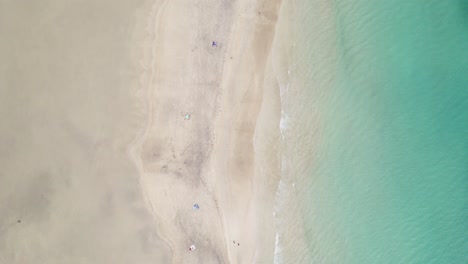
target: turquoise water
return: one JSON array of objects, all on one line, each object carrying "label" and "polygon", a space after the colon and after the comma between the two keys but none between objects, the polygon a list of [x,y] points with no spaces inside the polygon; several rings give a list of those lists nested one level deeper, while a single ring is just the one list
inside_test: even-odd
[{"label": "turquoise water", "polygon": [[283,107],[288,119],[288,129],[283,131],[285,150],[283,157],[291,167],[284,181],[297,182],[294,192],[299,203],[301,221],[306,245],[290,247],[283,241],[284,253],[281,263],[468,263],[468,1],[395,0],[391,1],[337,0],[333,1],[293,1],[296,50],[287,96],[283,96]]}]

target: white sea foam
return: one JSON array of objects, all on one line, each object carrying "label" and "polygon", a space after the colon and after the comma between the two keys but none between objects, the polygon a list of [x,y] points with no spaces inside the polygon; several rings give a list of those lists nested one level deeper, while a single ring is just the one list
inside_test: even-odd
[{"label": "white sea foam", "polygon": [[281,133],[284,134],[286,131],[288,127],[289,121],[289,119],[287,115],[282,112],[282,116],[280,120],[280,127],[279,125]]},{"label": "white sea foam", "polygon": [[280,180],[275,197],[275,204],[273,212],[274,220],[276,228],[275,250],[274,255],[274,263],[277,264],[282,264],[281,249],[279,238],[279,235],[281,223],[281,213],[278,216],[277,212],[280,212],[280,211],[283,206],[285,199],[281,199],[284,194],[283,180]]},{"label": "white sea foam", "polygon": [[279,264],[283,263],[282,259],[281,250],[279,244],[279,234],[280,233],[276,232],[275,245],[274,260],[274,264]]}]

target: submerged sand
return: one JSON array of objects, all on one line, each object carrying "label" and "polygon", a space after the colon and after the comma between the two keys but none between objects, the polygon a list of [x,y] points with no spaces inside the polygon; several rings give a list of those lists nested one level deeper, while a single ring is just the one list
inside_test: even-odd
[{"label": "submerged sand", "polygon": [[[113,1],[53,4],[46,1],[40,5],[2,4],[0,23],[7,41],[0,43],[0,54],[2,59],[0,95],[2,120],[0,163],[3,168],[0,181],[0,263],[273,263],[275,239],[273,216],[273,203],[279,175],[279,121],[280,109],[278,84],[273,74],[271,51],[281,1],[181,1],[141,1],[130,5]],[[191,208],[195,203],[201,207],[197,210]],[[187,250],[193,243],[195,251]]]}]

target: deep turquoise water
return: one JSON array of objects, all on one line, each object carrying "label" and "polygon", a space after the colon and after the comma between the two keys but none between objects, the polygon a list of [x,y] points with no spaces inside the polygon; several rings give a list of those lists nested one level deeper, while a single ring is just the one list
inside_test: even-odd
[{"label": "deep turquoise water", "polygon": [[289,174],[289,182],[298,182],[294,191],[298,198],[306,246],[300,246],[283,240],[284,255],[282,263],[468,263],[468,1],[394,0],[390,1],[336,0],[332,1],[294,1],[294,26],[296,30],[296,52],[289,90],[295,93],[283,98],[289,120],[288,130],[283,132],[286,146],[284,157],[294,169]]}]

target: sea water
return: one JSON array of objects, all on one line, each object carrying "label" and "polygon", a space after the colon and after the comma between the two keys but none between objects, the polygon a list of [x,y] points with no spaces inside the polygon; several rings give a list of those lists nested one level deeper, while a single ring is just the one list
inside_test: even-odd
[{"label": "sea water", "polygon": [[282,118],[282,178],[276,195],[275,220],[277,225],[275,263],[468,263],[468,1],[396,0],[392,1],[349,0],[284,0],[282,8],[289,12],[290,44],[285,46],[275,45],[273,51],[288,49],[288,72],[277,72],[281,90]]}]

